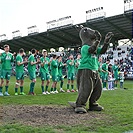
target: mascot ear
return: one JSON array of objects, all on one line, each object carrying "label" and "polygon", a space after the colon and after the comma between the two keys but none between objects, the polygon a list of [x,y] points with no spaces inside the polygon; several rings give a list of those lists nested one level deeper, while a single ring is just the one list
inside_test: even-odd
[{"label": "mascot ear", "polygon": [[76,25],[75,27],[78,32],[85,26],[82,25],[78,26],[80,25]]},{"label": "mascot ear", "polygon": [[84,26],[82,25],[80,25],[81,30]]},{"label": "mascot ear", "polygon": [[86,32],[87,30],[87,28],[83,28],[85,29],[82,31]]}]

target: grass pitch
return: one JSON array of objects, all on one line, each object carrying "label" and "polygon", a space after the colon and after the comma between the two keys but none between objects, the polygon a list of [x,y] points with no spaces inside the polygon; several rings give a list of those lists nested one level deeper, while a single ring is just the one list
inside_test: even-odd
[{"label": "grass pitch", "polygon": [[[14,96],[15,77],[12,77],[10,81],[9,92],[12,95],[7,97],[0,97],[0,103],[1,107],[0,114],[0,133],[53,133],[57,132],[66,133],[89,133],[87,132],[96,133],[127,133],[133,130],[133,81],[125,81],[124,85],[128,90],[119,89],[119,85],[117,90],[109,91],[103,91],[102,95],[98,102],[106,109],[101,112],[89,112],[85,114],[75,114],[73,110],[69,106],[67,103],[69,101],[75,101],[77,97],[77,93],[63,93],[46,95],[42,95],[41,88],[41,82],[40,78],[37,78],[35,89],[36,96]],[[22,113],[24,117],[28,115],[27,110],[33,114],[31,116],[36,118],[34,120],[30,117],[23,121],[19,122],[20,119],[14,118],[12,121],[12,116],[16,116],[18,117],[20,109],[23,105],[24,108]],[[29,78],[25,78],[24,90],[26,94],[28,94],[30,82]],[[4,117],[3,109],[10,109],[5,113],[9,112],[9,117]],[[67,80],[65,79],[63,88],[66,90],[66,86]],[[32,107],[37,110],[37,108],[39,112],[33,113]],[[12,111],[15,111],[18,110],[17,115],[13,114]],[[47,113],[47,118],[45,118],[43,112]],[[41,119],[44,120],[41,125],[37,123],[41,123]],[[48,113],[44,111],[47,109]],[[26,122],[26,120],[30,120],[27,123]],[[26,124],[30,122],[33,124]],[[76,88],[76,82],[75,84],[75,90]],[[50,91],[51,84],[49,88]],[[59,84],[58,87],[59,89]],[[4,87],[3,90],[4,92]]]}]

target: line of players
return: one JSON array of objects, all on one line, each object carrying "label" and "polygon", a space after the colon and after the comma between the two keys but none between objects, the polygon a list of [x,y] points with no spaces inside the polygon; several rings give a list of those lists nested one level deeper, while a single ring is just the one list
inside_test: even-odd
[{"label": "line of players", "polygon": [[[79,63],[80,63],[80,54],[78,55],[76,60],[74,60],[73,55],[70,55],[69,58],[65,64],[62,63],[62,57],[55,54],[53,54],[52,58],[49,59],[47,56],[47,52],[44,48],[42,51],[43,56],[40,58],[35,59],[36,51],[36,49],[32,49],[31,52],[31,54],[28,59],[23,60],[24,50],[22,47],[19,51],[19,53],[17,54],[15,62],[16,62],[16,76],[15,91],[15,95],[18,95],[18,89],[20,86],[20,95],[25,95],[24,90],[24,64],[28,63],[28,71],[30,80],[31,80],[29,92],[28,94],[31,95],[35,95],[34,91],[36,80],[36,65],[39,64],[40,64],[40,70],[41,84],[42,94],[58,93],[57,86],[57,82],[60,81],[60,92],[66,92],[63,90],[63,86],[64,78],[62,73],[62,69],[65,65],[67,68],[67,76],[68,80],[67,87],[67,92],[74,92],[75,92],[74,87],[74,82],[75,76],[77,72]],[[1,53],[1,72],[0,77],[1,75],[0,90],[0,96],[3,96],[3,91],[2,91],[4,83],[4,78],[6,81],[5,86],[5,90],[4,94],[5,96],[9,96],[8,90],[10,77],[11,75],[12,67],[11,63],[14,61],[14,57],[15,53],[13,54],[12,55],[9,51],[10,49],[9,45],[4,45],[4,51],[6,52]],[[50,74],[52,77],[52,85],[49,93],[48,89],[50,81]],[[46,84],[44,87],[44,83],[46,80]],[[49,73],[49,66],[51,71]],[[71,91],[70,90],[70,84],[71,86]]]},{"label": "line of players", "polygon": [[[63,86],[64,78],[62,73],[62,69],[65,65],[67,69],[67,80],[68,78],[67,87],[67,92],[75,92],[74,87],[74,81],[76,73],[77,73],[79,64],[80,64],[81,58],[80,54],[78,55],[76,60],[74,60],[73,55],[70,55],[68,60],[67,60],[66,64],[63,64],[62,59],[62,57],[55,54],[53,54],[52,58],[49,59],[47,56],[47,52],[44,48],[42,51],[43,56],[40,58],[35,58],[36,53],[36,49],[31,49],[31,54],[28,59],[23,60],[24,51],[25,50],[21,48],[18,53],[15,60],[16,64],[16,76],[15,91],[15,95],[18,95],[18,89],[20,86],[20,95],[25,95],[24,90],[24,64],[28,63],[28,71],[30,80],[31,80],[29,92],[28,94],[30,95],[34,95],[34,91],[36,80],[36,64],[40,64],[40,70],[41,84],[42,94],[58,93],[57,86],[57,82],[60,81],[60,92],[66,92],[63,90]],[[11,62],[14,62],[14,57],[15,53],[13,54],[12,55],[9,51],[10,49],[9,45],[4,45],[4,50],[5,52],[1,54],[1,71],[0,75],[1,79],[0,86],[0,96],[4,96],[3,95],[2,91],[4,83],[4,78],[6,81],[5,86],[5,90],[4,94],[5,96],[9,96],[8,89],[12,68]],[[99,74],[102,80],[103,86],[103,90],[106,90],[107,82],[108,80],[108,82],[109,89],[117,88],[117,83],[119,75],[118,76],[118,71],[119,67],[116,61],[112,68],[112,72],[108,71],[108,66],[110,62],[108,59],[105,63],[102,63],[102,58],[99,58]],[[113,72],[114,78],[114,86],[111,84],[112,76],[109,81],[109,75],[110,77]],[[52,85],[50,91],[48,91],[49,86],[50,82],[50,76],[52,76]],[[124,79],[122,77],[121,82],[122,83]],[[49,66],[51,71],[49,73]],[[44,86],[45,81],[46,81],[46,85]],[[70,90],[70,86],[71,84],[71,88]]]},{"label": "line of players", "polygon": [[[120,72],[120,66],[119,66],[117,61],[115,60],[113,65],[109,63],[111,62],[110,61],[108,58],[105,63],[102,63],[102,59],[100,56],[99,61],[99,74],[102,81],[103,86],[103,90],[112,90],[117,89],[118,81],[119,79],[120,81],[120,88],[123,88],[124,78],[124,72]],[[107,86],[108,84],[108,88]]]}]

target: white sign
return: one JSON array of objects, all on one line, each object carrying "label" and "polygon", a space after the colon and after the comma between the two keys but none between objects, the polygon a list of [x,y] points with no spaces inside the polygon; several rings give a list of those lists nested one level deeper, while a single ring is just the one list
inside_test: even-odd
[{"label": "white sign", "polygon": [[67,17],[60,18],[56,20],[51,20],[53,21],[46,22],[47,26],[47,30],[51,29],[55,29],[61,27],[59,28],[63,27],[73,25],[73,19],[72,21],[71,16],[65,16]]}]

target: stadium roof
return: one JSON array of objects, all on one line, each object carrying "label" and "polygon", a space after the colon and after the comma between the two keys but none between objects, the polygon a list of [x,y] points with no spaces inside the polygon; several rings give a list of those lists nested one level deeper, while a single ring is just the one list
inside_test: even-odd
[{"label": "stadium roof", "polygon": [[[81,45],[81,42],[79,37],[78,32],[76,28],[76,25],[72,25],[72,26],[61,28],[57,28],[53,30],[40,33],[33,35],[32,35],[21,37],[17,39],[8,40],[4,42],[0,42],[0,44],[1,48],[4,44],[9,44],[13,52],[14,51],[18,51],[21,47],[28,51],[28,50],[32,50],[30,49],[35,48],[39,50],[45,48],[45,49],[52,48],[56,48],[61,46],[66,47]],[[126,13],[110,17],[100,18],[94,19],[96,20],[86,21],[85,23],[77,24],[80,25],[86,26],[99,31],[102,35],[104,37],[108,31],[109,33],[110,31],[114,33],[114,37],[113,41],[116,41],[122,39],[132,39],[132,12],[128,12]]]}]

